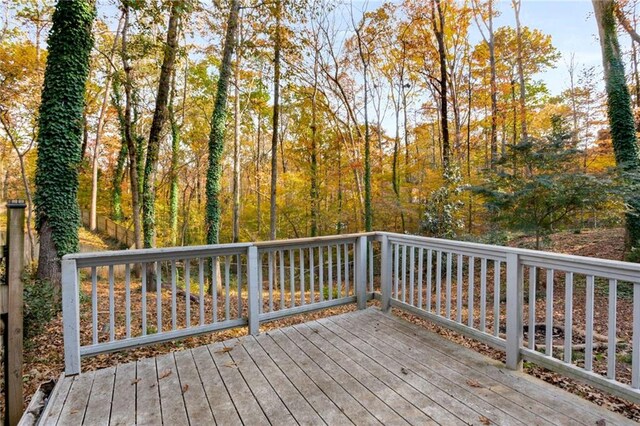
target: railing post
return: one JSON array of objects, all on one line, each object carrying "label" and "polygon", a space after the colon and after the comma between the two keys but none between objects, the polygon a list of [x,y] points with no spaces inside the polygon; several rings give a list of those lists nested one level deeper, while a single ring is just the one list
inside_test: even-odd
[{"label": "railing post", "polygon": [[387,235],[383,235],[381,239],[381,270],[380,283],[382,296],[381,305],[381,310],[384,312],[389,312],[391,305],[391,259],[390,246]]},{"label": "railing post", "polygon": [[26,204],[20,200],[14,200],[7,203],[7,236],[8,254],[6,266],[6,285],[3,292],[6,298],[3,302],[4,342],[6,352],[4,356],[5,368],[6,422],[10,425],[17,425],[23,413],[23,284],[22,280],[24,269],[24,232],[25,210]]},{"label": "railing post", "polygon": [[250,246],[248,249],[248,255],[247,259],[248,263],[248,322],[249,334],[255,336],[259,334],[259,314],[260,292],[260,287],[258,280],[258,249],[254,246]]},{"label": "railing post", "polygon": [[507,331],[506,342],[506,367],[513,370],[522,370],[522,358],[520,352],[523,342],[523,277],[522,273],[523,269],[519,259],[518,254],[508,252],[506,266],[507,303],[506,324]]},{"label": "railing post", "polygon": [[368,237],[364,236],[359,236],[356,243],[355,265],[356,293],[358,310],[366,309],[367,303],[366,287],[367,281],[367,259]]},{"label": "railing post", "polygon": [[79,324],[80,320],[79,307],[79,298],[78,273],[75,259],[63,259],[61,263],[62,269],[62,301],[63,317],[64,339],[65,365],[65,373],[67,376],[79,374],[81,370],[80,357],[80,335]]}]

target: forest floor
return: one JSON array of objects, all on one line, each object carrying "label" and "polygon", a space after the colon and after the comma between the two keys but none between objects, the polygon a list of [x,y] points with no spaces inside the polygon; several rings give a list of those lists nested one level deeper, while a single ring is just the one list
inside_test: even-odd
[{"label": "forest floor", "polygon": [[[45,325],[39,334],[25,343],[24,387],[25,407],[40,384],[51,379],[57,380],[64,369],[62,325],[62,317],[60,313],[52,321]],[[561,233],[550,236],[546,250],[557,252],[618,260],[622,258],[622,248],[624,233],[622,229],[587,230],[580,233]],[[195,347],[240,336],[246,334],[246,329],[241,328],[141,348],[83,359],[83,371],[100,369],[146,357],[151,357],[171,351]],[[530,374],[611,410],[622,414],[633,420],[640,421],[640,406],[612,396],[529,363],[525,363],[525,371]],[[464,346],[469,347],[492,358],[504,361],[504,354],[476,341],[467,338],[417,317],[401,311],[393,312],[413,323],[418,324]],[[260,329],[264,331],[351,311],[356,309],[354,304],[313,313],[301,315],[265,324]],[[532,238],[518,238],[509,245],[530,248],[535,243]],[[0,400],[0,413],[4,412],[4,396]],[[94,240],[93,236],[85,235],[85,240]],[[559,304],[562,300],[562,294],[557,294]],[[106,250],[111,246],[107,243],[103,243]],[[99,238],[92,242],[99,246]],[[0,369],[0,380],[4,370]]]}]

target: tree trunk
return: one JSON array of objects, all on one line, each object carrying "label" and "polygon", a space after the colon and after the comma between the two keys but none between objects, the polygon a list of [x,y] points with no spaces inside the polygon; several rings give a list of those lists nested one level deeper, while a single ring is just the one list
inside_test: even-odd
[{"label": "tree trunk", "polygon": [[[592,0],[598,28],[603,60],[603,65],[607,96],[608,114],[616,164],[623,174],[634,186],[639,184],[637,174],[640,168],[640,164],[633,112],[632,113],[630,96],[626,82],[623,62],[617,35],[617,28],[614,13],[615,6],[613,0]],[[640,197],[632,193],[627,198],[628,209],[626,215],[626,245],[627,251],[640,246]]]},{"label": "tree trunk", "polygon": [[239,216],[240,202],[240,139],[241,125],[240,94],[240,81],[241,53],[240,49],[241,45],[242,17],[238,17],[238,29],[236,32],[236,61],[234,69],[234,83],[235,87],[234,108],[234,135],[233,158],[233,210],[232,214],[233,224],[233,229],[232,242],[239,242],[240,238],[240,220]]},{"label": "tree trunk", "polygon": [[48,42],[49,47],[39,114],[38,151],[36,174],[36,227],[40,236],[40,253],[38,269],[38,279],[49,282],[59,289],[61,282],[61,256],[78,251],[78,229],[80,222],[80,213],[77,201],[78,171],[81,161],[82,123],[85,100],[85,86],[89,72],[91,51],[93,46],[92,27],[95,16],[95,7],[93,2],[85,0],[69,0],[58,2],[52,17],[52,27]]},{"label": "tree trunk", "polygon": [[144,248],[154,247],[156,242],[155,221],[156,176],[161,133],[167,116],[167,108],[172,74],[174,70],[178,35],[178,24],[182,7],[181,0],[172,0],[166,42],[159,80],[154,114],[149,134],[143,180],[143,218]]},{"label": "tree trunk", "polygon": [[440,76],[439,81],[440,107],[440,115],[442,139],[442,153],[443,169],[446,173],[450,164],[450,147],[449,138],[447,94],[448,92],[448,81],[446,52],[444,38],[445,19],[442,9],[440,0],[432,0],[432,7],[433,29],[437,40],[439,61]]},{"label": "tree trunk", "polygon": [[224,142],[226,130],[226,119],[227,115],[226,106],[229,82],[231,74],[232,62],[239,16],[240,0],[232,0],[228,17],[222,61],[220,67],[220,75],[218,80],[216,97],[211,124],[211,131],[209,141],[209,162],[207,174],[206,190],[207,200],[206,216],[207,244],[218,244],[221,213],[221,207],[219,197],[221,189],[222,159],[224,148]]},{"label": "tree trunk", "polygon": [[318,143],[317,139],[318,135],[317,108],[318,82],[318,50],[316,45],[316,50],[314,53],[314,61],[313,76],[314,76],[312,97],[311,99],[312,103],[311,140],[310,165],[310,187],[311,209],[311,236],[314,237],[318,235],[319,209],[318,167],[317,157],[318,155]]},{"label": "tree trunk", "polygon": [[521,127],[521,139],[526,142],[528,139],[527,120],[526,91],[524,73],[523,62],[522,33],[520,21],[520,14],[521,0],[511,0],[514,8],[516,22],[517,44],[517,66],[519,81],[519,89],[520,91],[519,96]]},{"label": "tree trunk", "polygon": [[180,129],[175,112],[174,100],[176,95],[175,80],[175,72],[172,78],[171,99],[168,106],[169,119],[171,131],[171,154],[170,177],[169,211],[170,241],[171,246],[177,246],[178,228],[178,207],[179,202],[178,173],[180,145]]},{"label": "tree trunk", "polygon": [[276,197],[277,195],[277,150],[279,137],[280,107],[280,89],[281,67],[281,38],[282,0],[276,0],[276,12],[276,24],[274,46],[274,88],[273,111],[273,122],[271,152],[271,184],[270,217],[270,240],[276,239],[277,213]]}]

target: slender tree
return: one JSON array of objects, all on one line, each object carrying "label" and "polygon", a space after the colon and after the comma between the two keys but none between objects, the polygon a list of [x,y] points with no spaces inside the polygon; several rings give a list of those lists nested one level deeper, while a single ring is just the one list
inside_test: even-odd
[{"label": "slender tree", "polygon": [[80,214],[77,201],[78,179],[78,170],[81,160],[82,126],[85,86],[89,71],[90,54],[93,46],[92,25],[96,14],[94,3],[88,0],[67,0],[58,2],[52,17],[52,26],[48,41],[49,46],[39,116],[38,153],[36,175],[36,225],[40,238],[38,279],[50,281],[54,286],[59,286],[61,281],[61,256],[78,251],[78,229],[80,222]]},{"label": "slender tree", "polygon": [[275,5],[275,10],[276,24],[274,38],[274,88],[273,111],[273,122],[271,152],[271,189],[270,212],[270,239],[274,240],[276,237],[277,217],[276,219],[277,209],[276,199],[277,195],[277,150],[279,138],[280,114],[280,86],[281,70],[282,28],[282,0],[276,0]]},{"label": "slender tree", "polygon": [[211,123],[211,131],[209,139],[209,165],[207,173],[206,191],[207,197],[206,217],[207,239],[207,244],[218,244],[221,213],[221,207],[219,197],[221,189],[222,161],[226,128],[227,111],[226,107],[229,82],[232,70],[232,62],[239,17],[240,0],[232,0],[228,17],[224,48],[217,87],[217,91]]}]

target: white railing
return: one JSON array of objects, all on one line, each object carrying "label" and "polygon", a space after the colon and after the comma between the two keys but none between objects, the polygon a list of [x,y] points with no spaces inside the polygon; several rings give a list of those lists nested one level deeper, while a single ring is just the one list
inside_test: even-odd
[{"label": "white railing", "polygon": [[[640,397],[640,265],[630,263],[381,232],[374,233],[254,243],[70,255],[63,258],[63,297],[66,374],[78,374],[81,357],[193,336],[234,327],[248,326],[250,334],[257,334],[262,323],[333,306],[355,303],[362,309],[374,297],[381,300],[382,310],[397,307],[506,352],[506,367],[517,370],[527,360],[637,402]],[[161,287],[158,293],[151,284]]]}]

